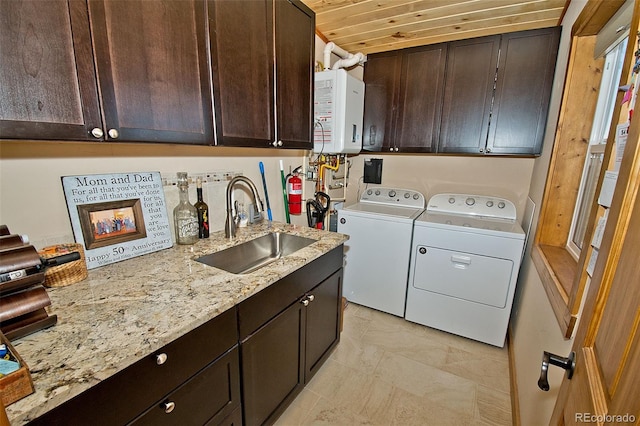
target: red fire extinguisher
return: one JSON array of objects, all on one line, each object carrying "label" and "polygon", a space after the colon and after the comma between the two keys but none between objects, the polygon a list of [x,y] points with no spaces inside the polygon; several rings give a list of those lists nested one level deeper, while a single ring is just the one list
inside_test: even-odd
[{"label": "red fire extinguisher", "polygon": [[289,213],[292,214],[297,215],[301,214],[302,208],[302,180],[298,177],[298,173],[294,172],[292,176],[289,178],[287,186],[288,202]]}]

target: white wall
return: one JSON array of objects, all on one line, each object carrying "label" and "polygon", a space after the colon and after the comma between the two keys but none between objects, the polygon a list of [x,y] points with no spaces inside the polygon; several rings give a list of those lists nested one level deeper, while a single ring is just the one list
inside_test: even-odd
[{"label": "white wall", "polygon": [[[303,164],[306,152],[298,150],[253,149],[148,144],[124,144],[23,141],[1,141],[0,146],[0,224],[6,224],[12,233],[26,234],[37,249],[47,245],[74,241],[61,183],[60,176],[106,173],[118,173],[144,171],[157,171],[175,176],[176,171],[186,171],[191,174],[214,171],[238,171],[249,177],[256,185],[263,199],[263,187],[258,164],[261,160],[264,164],[270,202],[274,220],[284,222],[284,206],[279,164],[279,160],[283,160],[286,174],[293,168]],[[212,229],[222,229],[225,209],[224,197],[219,197],[218,205],[209,205],[212,217],[223,218],[212,224]],[[306,216],[291,216],[293,224],[306,225]],[[174,206],[167,203],[167,207],[170,213]],[[195,195],[190,200],[195,203]]]},{"label": "white wall", "polygon": [[[521,271],[511,319],[512,346],[515,362],[521,421],[523,426],[548,424],[554,407],[564,370],[553,368],[549,370],[550,391],[544,392],[537,387],[537,381],[540,374],[542,355],[544,350],[565,356],[569,354],[573,341],[564,339],[535,267],[530,257],[532,238],[528,242],[527,250]],[[542,155],[535,162],[532,174],[529,196],[537,206],[531,234],[535,235],[538,213],[544,192],[562,94],[571,40],[570,35],[572,26],[587,0],[572,0],[563,20],[563,29],[561,38],[549,116]]]}]

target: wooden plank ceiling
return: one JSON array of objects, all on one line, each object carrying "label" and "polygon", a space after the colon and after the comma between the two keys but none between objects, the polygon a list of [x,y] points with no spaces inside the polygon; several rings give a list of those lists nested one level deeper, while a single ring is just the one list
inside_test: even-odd
[{"label": "wooden plank ceiling", "polygon": [[361,52],[366,54],[448,41],[559,25],[570,0],[367,0],[301,0],[316,13],[316,32],[327,41],[331,41],[343,49],[352,53]]}]

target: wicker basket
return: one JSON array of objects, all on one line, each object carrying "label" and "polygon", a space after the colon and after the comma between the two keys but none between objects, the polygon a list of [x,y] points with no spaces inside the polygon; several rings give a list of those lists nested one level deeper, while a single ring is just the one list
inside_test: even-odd
[{"label": "wicker basket", "polygon": [[45,274],[45,280],[44,285],[47,287],[63,287],[84,280],[88,275],[83,247],[81,244],[70,243],[46,247],[38,252],[42,258],[49,258],[78,251],[81,257],[79,260],[48,268]]},{"label": "wicker basket", "polygon": [[7,375],[0,377],[0,401],[5,407],[34,392],[34,387],[28,367],[10,343],[0,331],[0,342],[5,344],[12,356],[11,358],[18,361],[20,365],[19,369]]}]

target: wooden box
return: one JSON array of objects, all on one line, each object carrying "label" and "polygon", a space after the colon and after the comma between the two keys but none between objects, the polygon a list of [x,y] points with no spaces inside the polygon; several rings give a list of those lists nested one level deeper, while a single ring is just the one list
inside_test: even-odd
[{"label": "wooden box", "polygon": [[18,370],[4,376],[0,377],[0,394],[1,402],[5,407],[34,392],[33,384],[28,367],[10,343],[1,332],[0,335],[0,343],[5,344],[8,350],[19,363],[20,367]]}]

